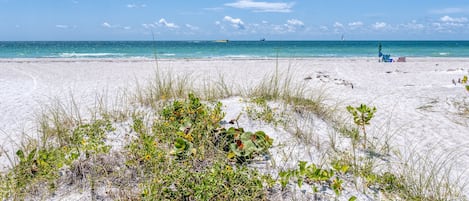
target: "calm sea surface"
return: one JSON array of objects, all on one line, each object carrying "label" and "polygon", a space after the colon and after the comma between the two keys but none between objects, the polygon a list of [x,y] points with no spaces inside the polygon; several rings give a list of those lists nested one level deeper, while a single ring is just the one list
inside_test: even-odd
[{"label": "calm sea surface", "polygon": [[469,41],[231,41],[227,42],[207,41],[88,41],[39,41],[37,42],[0,42],[0,58],[154,58],[156,53],[158,58],[264,58],[285,57],[310,58],[319,57],[378,57],[378,43],[382,43],[382,52],[393,57],[405,56],[412,57],[469,57]]}]

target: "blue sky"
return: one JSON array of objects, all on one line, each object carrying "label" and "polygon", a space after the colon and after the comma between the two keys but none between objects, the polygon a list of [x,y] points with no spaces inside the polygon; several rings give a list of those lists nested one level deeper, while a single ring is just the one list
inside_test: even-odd
[{"label": "blue sky", "polygon": [[158,40],[208,40],[219,39],[242,40],[256,40],[263,38],[270,40],[339,40],[343,34],[346,40],[469,40],[469,0],[396,0],[392,1],[360,0],[355,1],[349,0],[223,0],[173,0],[169,1],[153,0],[0,0],[0,41],[11,40],[152,40],[153,36]]}]

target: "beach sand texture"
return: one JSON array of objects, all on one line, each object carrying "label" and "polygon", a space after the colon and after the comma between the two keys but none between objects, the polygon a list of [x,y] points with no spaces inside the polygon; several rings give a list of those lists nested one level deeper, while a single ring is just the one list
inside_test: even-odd
[{"label": "beach sand texture", "polygon": [[[362,103],[376,107],[378,111],[370,129],[392,133],[394,145],[404,152],[430,153],[435,155],[449,153],[457,153],[454,163],[457,172],[462,173],[469,168],[469,117],[459,115],[455,102],[468,101],[469,95],[460,84],[453,85],[452,81],[469,74],[469,59],[459,58],[408,58],[406,63],[379,63],[377,58],[320,58],[316,59],[280,59],[278,67],[279,71],[285,73],[289,70],[293,75],[293,82],[301,83],[312,90],[320,88],[325,89],[328,96],[328,104],[338,104],[343,111],[347,105],[358,105]],[[143,83],[151,79],[156,70],[156,65],[153,60],[131,59],[102,60],[58,59],[13,59],[0,61],[0,145],[12,150],[21,141],[23,133],[34,134],[36,129],[34,123],[35,115],[44,103],[50,103],[53,99],[66,100],[72,94],[78,105],[91,106],[96,103],[96,93],[105,93],[110,102],[124,89],[131,90],[136,86],[136,80]],[[264,75],[275,71],[276,59],[264,60],[243,59],[197,60],[176,59],[178,60],[162,60],[158,62],[159,69],[169,70],[174,75],[189,75],[198,84],[223,76],[226,82],[234,87],[245,88],[255,86]]]}]

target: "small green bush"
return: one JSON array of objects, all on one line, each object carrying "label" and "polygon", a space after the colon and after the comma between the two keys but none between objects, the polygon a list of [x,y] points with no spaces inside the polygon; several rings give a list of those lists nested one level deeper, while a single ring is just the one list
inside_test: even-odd
[{"label": "small green bush", "polygon": [[237,166],[233,167],[225,162],[219,161],[202,169],[197,170],[193,166],[180,163],[172,163],[171,168],[167,170],[164,174],[156,173],[159,177],[154,177],[143,184],[143,189],[142,196],[143,200],[265,200],[266,193],[264,189],[261,176],[257,171],[246,168],[246,166]]},{"label": "small green bush", "polygon": [[[97,120],[92,123],[81,125],[71,131],[59,135],[68,137],[63,138],[49,138],[53,141],[47,143],[43,146],[38,146],[39,143],[31,142],[29,147],[34,147],[30,149],[21,149],[17,150],[16,155],[18,163],[14,165],[11,171],[2,177],[2,186],[9,190],[1,190],[4,198],[24,199],[25,196],[34,192],[38,189],[52,191],[57,187],[57,179],[60,177],[59,170],[64,167],[69,166],[76,160],[86,160],[100,153],[107,153],[110,147],[105,145],[105,137],[107,132],[114,130],[109,120]],[[43,194],[43,191],[37,193]]]},{"label": "small green bush", "polygon": [[[211,107],[201,102],[199,98],[190,93],[187,100],[176,100],[162,108],[160,115],[149,124],[153,125],[149,129],[141,118],[134,118],[132,129],[138,134],[127,147],[130,156],[127,161],[127,165],[142,174],[140,185],[141,195],[144,200],[218,200],[225,199],[248,200],[263,200],[266,195],[263,185],[263,177],[255,170],[249,169],[244,165],[240,165],[257,155],[266,154],[274,141],[261,131],[253,132],[246,132],[241,128],[232,128],[226,129],[221,127],[220,122],[223,118],[224,114],[221,109],[222,105],[219,101]],[[233,161],[241,162],[237,164]]]},{"label": "small green bush", "polygon": [[279,172],[280,184],[284,189],[291,179],[295,179],[295,180],[300,188],[304,182],[308,184],[313,188],[313,192],[317,192],[317,189],[327,187],[333,190],[338,197],[340,195],[343,189],[342,185],[343,181],[339,176],[346,173],[349,167],[345,165],[338,166],[336,163],[335,167],[340,169],[324,169],[319,167],[314,164],[307,165],[307,162],[301,160],[298,165],[298,169],[295,169],[284,171]]},{"label": "small green bush", "polygon": [[364,104],[361,104],[361,105],[357,107],[347,106],[347,111],[351,114],[352,114],[354,122],[362,131],[364,138],[363,145],[364,149],[366,148],[367,136],[366,130],[365,126],[370,124],[370,120],[373,118],[374,114],[376,111],[376,107],[371,108]]}]

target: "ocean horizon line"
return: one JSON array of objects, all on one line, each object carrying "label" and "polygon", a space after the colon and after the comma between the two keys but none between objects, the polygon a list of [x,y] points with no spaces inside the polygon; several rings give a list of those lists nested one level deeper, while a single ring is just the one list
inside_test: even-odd
[{"label": "ocean horizon line", "polygon": [[469,40],[458,40],[446,39],[442,40],[438,39],[427,39],[423,40],[409,39],[385,39],[381,40],[375,39],[343,39],[345,40],[337,39],[331,40],[325,39],[313,39],[301,40],[291,39],[287,40],[275,39],[270,40],[265,38],[253,39],[239,39],[219,38],[214,39],[190,39],[176,40],[172,39],[164,40],[134,40],[130,39],[120,40],[0,40],[0,44],[2,42],[174,42],[197,41],[203,41],[212,42],[222,40],[226,40],[229,42],[255,42],[257,41],[262,42],[266,41],[273,42],[330,42],[348,42],[346,41],[353,42],[459,42],[457,41],[465,42],[469,42]]},{"label": "ocean horizon line", "polygon": [[294,58],[339,57],[373,57],[378,55],[378,47],[381,43],[383,53],[389,54],[393,57],[469,57],[469,41],[396,41],[351,41],[347,40],[315,41],[271,41],[267,40],[249,41],[206,40],[191,40],[169,41],[154,41],[16,41],[0,42],[0,58],[114,58],[147,57],[152,58],[156,55],[163,58],[213,58],[219,57],[223,58],[238,57],[290,57]]}]

